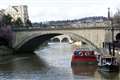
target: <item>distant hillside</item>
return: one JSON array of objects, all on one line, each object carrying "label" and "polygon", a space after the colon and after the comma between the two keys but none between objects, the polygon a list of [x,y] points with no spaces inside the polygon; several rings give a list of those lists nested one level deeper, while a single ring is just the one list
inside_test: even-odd
[{"label": "distant hillside", "polygon": [[33,26],[38,27],[42,27],[55,26],[67,26],[77,23],[77,24],[80,23],[87,23],[98,22],[102,22],[108,20],[107,17],[99,16],[95,16],[91,17],[87,17],[79,19],[70,20],[56,21],[51,21],[44,23],[33,23]]}]

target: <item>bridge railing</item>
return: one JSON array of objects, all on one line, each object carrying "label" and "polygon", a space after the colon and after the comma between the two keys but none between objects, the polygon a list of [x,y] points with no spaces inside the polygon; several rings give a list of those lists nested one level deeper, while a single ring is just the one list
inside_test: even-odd
[{"label": "bridge railing", "polygon": [[52,25],[45,27],[40,27],[42,26],[37,27],[33,26],[34,27],[25,26],[27,27],[23,26],[25,27],[21,26],[22,27],[18,26],[20,27],[17,26],[13,26],[12,29],[14,31],[29,31],[33,30],[31,31],[36,30],[59,30],[72,29],[70,30],[75,29],[98,29],[102,28],[100,29],[106,28],[106,29],[110,27],[110,21],[106,21],[102,22],[98,22],[84,23],[75,23],[68,25],[63,26],[65,25],[58,26],[56,25]]}]

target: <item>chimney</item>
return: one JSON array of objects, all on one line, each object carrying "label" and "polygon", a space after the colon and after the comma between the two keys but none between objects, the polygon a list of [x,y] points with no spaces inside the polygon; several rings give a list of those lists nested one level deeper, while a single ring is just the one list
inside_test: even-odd
[{"label": "chimney", "polygon": [[110,20],[110,8],[108,8],[108,20]]}]

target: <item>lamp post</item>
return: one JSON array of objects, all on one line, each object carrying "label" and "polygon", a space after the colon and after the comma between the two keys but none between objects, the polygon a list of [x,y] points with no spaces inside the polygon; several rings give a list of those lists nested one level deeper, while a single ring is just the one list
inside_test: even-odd
[{"label": "lamp post", "polygon": [[112,49],[112,55],[115,56],[115,51],[114,38],[114,29],[113,22],[113,18],[111,18],[111,26],[112,38],[112,47],[113,51]]},{"label": "lamp post", "polygon": [[[110,12],[110,8],[108,8],[108,20],[111,21],[111,25],[110,23],[111,27],[111,31],[112,41],[111,40],[112,46],[109,44],[109,46],[110,52],[109,50],[110,54],[112,54],[112,56],[115,56],[115,51],[114,38],[114,28],[113,24],[114,26],[113,19],[112,17],[111,19]],[[111,51],[111,46],[112,48],[112,53]]]}]

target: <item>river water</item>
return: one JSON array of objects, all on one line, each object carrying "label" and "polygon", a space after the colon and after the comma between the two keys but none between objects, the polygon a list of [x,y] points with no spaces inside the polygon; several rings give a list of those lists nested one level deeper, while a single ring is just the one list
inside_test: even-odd
[{"label": "river water", "polygon": [[85,65],[71,67],[71,57],[73,52],[73,48],[72,48],[71,44],[65,43],[49,43],[48,46],[42,47],[41,47],[33,53],[21,53],[8,56],[2,56],[2,58],[6,57],[5,58],[4,60],[0,60],[0,80],[120,80],[120,73],[107,73],[98,71],[97,67],[95,66],[88,66],[90,65],[83,66]]}]

